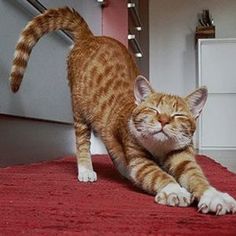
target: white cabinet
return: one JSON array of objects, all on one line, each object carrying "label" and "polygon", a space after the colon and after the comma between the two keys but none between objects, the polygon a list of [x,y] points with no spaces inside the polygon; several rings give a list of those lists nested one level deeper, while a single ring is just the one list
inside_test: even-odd
[{"label": "white cabinet", "polygon": [[236,39],[200,39],[198,46],[198,61],[199,65],[198,72],[199,86],[204,85],[208,87],[209,94],[207,103],[200,118],[199,143],[199,149],[236,149]]}]

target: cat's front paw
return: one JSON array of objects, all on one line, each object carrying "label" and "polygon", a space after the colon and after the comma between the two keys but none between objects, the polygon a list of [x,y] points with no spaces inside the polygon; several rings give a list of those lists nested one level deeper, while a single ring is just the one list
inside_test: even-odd
[{"label": "cat's front paw", "polygon": [[211,212],[216,214],[217,215],[224,215],[228,213],[236,214],[236,200],[232,197],[229,194],[218,191],[214,188],[212,187],[207,190],[204,193],[200,199],[198,206],[198,211],[203,213],[207,213]]},{"label": "cat's front paw", "polygon": [[85,168],[87,167],[80,166],[79,169],[78,180],[81,182],[93,182],[97,180],[97,176],[96,172],[91,169]]},{"label": "cat's front paw", "polygon": [[190,205],[193,201],[193,197],[192,196],[187,190],[176,183],[170,183],[164,187],[155,197],[155,202],[159,203],[160,204],[171,206],[175,206],[186,207]]}]

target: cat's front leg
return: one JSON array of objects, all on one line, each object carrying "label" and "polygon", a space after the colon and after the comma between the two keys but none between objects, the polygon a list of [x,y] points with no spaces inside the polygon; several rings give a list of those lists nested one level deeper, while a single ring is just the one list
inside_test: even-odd
[{"label": "cat's front leg", "polygon": [[224,215],[228,213],[236,214],[236,200],[228,194],[226,193],[221,192],[212,187],[210,187],[210,188],[206,190],[200,198],[200,200],[198,204],[198,208],[200,212],[205,213],[212,212],[217,214],[215,215]]},{"label": "cat's front leg", "polygon": [[193,199],[191,192],[190,194],[186,189],[182,187],[177,183],[170,183],[167,185],[159,191],[155,197],[155,202],[165,205],[174,206],[186,207],[190,205],[193,201],[194,197]]},{"label": "cat's front leg", "polygon": [[189,206],[192,202],[192,195],[184,188],[179,185],[174,178],[163,170],[153,161],[146,157],[142,152],[138,153],[136,149],[133,153],[133,157],[129,160],[128,167],[130,179],[138,186],[144,190],[152,194],[155,194],[155,202],[161,204],[171,206],[177,206],[184,207]]},{"label": "cat's front leg", "polygon": [[203,173],[199,165],[196,163],[193,149],[189,147],[185,150],[173,153],[169,155],[165,163],[165,167],[175,178],[179,182],[181,186],[185,187],[188,191],[192,193],[195,198],[199,201],[198,206],[198,210],[203,213],[208,213],[212,212],[218,215],[223,215],[229,213],[236,213],[236,203],[235,199],[228,194],[219,191],[212,187]]}]

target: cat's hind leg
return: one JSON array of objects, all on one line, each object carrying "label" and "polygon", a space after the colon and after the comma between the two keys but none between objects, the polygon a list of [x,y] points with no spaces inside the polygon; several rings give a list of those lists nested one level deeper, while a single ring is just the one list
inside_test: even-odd
[{"label": "cat's hind leg", "polygon": [[87,123],[77,114],[76,115],[74,123],[74,124],[76,140],[76,149],[77,149],[76,153],[78,172],[78,180],[82,182],[93,182],[97,180],[97,175],[95,171],[93,169],[92,161],[90,151],[90,145],[91,129]]}]

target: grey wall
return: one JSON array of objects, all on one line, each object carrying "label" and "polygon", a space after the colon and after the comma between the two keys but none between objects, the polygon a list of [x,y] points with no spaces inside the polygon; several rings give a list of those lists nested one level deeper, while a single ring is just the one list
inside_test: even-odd
[{"label": "grey wall", "polygon": [[[72,122],[72,117],[70,96],[69,89],[66,78],[66,57],[70,49],[72,42],[67,39],[63,38],[60,34],[54,33],[49,34],[41,39],[35,47],[31,55],[30,59],[20,91],[16,94],[12,94],[9,88],[9,83],[8,79],[16,43],[20,32],[26,24],[37,12],[30,7],[25,0],[0,0],[0,114],[8,114],[64,122]],[[73,0],[67,1],[63,0],[51,1],[42,0],[41,2],[47,7],[55,7],[67,5],[76,8],[81,14],[87,20],[95,34],[101,34],[101,9],[95,0]]]},{"label": "grey wall", "polygon": [[236,0],[150,0],[150,74],[151,82],[155,88],[162,91],[176,93],[181,95],[185,94],[191,90],[196,86],[197,75],[196,50],[194,44],[194,34],[197,23],[197,14],[205,8],[209,9],[213,16],[216,26],[216,37],[221,38],[236,37]]}]

